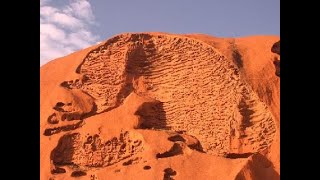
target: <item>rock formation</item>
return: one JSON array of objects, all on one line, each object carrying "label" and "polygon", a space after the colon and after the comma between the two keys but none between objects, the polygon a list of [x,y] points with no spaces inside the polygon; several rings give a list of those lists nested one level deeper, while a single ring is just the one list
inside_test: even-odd
[{"label": "rock formation", "polygon": [[117,35],[100,44],[52,61],[40,68],[40,108],[41,179],[68,179],[76,177],[88,179],[223,179],[279,179],[280,141],[280,39],[275,36],[256,36],[237,38],[219,38],[201,34],[180,35],[154,32],[152,33],[129,33]]}]

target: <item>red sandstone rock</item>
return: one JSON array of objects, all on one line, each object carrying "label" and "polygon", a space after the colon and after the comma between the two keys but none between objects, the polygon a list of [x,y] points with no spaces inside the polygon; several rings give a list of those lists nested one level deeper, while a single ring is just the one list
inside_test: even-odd
[{"label": "red sandstone rock", "polygon": [[85,179],[219,179],[279,179],[280,169],[280,115],[280,41],[278,36],[256,36],[237,38],[219,38],[201,34],[180,35],[164,33],[128,33],[115,36],[100,44],[52,61],[40,68],[41,78],[40,111],[41,119],[40,123],[41,149],[40,159],[41,171],[41,179],[69,179],[75,176]]}]

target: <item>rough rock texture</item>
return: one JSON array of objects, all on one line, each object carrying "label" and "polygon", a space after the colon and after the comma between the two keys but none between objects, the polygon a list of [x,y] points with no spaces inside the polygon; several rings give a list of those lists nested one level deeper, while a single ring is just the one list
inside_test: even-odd
[{"label": "rough rock texture", "polygon": [[40,68],[41,77],[40,82],[41,93],[40,105],[41,123],[40,121],[41,147],[40,161],[41,165],[41,179],[68,179],[74,177],[88,179],[235,179],[279,179],[280,169],[279,165],[280,123],[280,39],[275,36],[255,36],[239,38],[219,38],[201,34],[178,35],[165,33],[128,33],[115,36],[100,44],[52,61]]}]

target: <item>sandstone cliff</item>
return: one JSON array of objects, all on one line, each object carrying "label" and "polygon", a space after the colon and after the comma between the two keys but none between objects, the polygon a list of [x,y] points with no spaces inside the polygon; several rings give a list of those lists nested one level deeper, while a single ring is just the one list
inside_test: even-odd
[{"label": "sandstone cliff", "polygon": [[219,38],[201,34],[192,34],[182,35],[163,33],[127,33],[115,36],[100,44],[52,61],[40,68],[40,108],[41,179],[69,179],[75,177],[82,179],[219,179],[279,179],[280,163],[280,41],[278,36],[254,36],[238,38]]}]

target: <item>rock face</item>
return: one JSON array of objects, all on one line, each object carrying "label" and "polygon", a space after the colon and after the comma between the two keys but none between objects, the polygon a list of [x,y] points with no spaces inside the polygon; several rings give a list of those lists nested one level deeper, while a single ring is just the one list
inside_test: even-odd
[{"label": "rock face", "polygon": [[[280,37],[270,36],[259,36],[239,38],[220,38],[199,34],[178,35],[165,33],[128,33],[115,36],[100,44],[53,61],[40,68],[41,76],[40,82],[41,92],[40,108],[41,118],[40,126],[41,140],[41,179],[60,179],[77,177],[93,179],[153,179],[279,179],[279,141],[280,119],[279,115],[280,77]],[[169,168],[173,173],[168,173]]]}]

